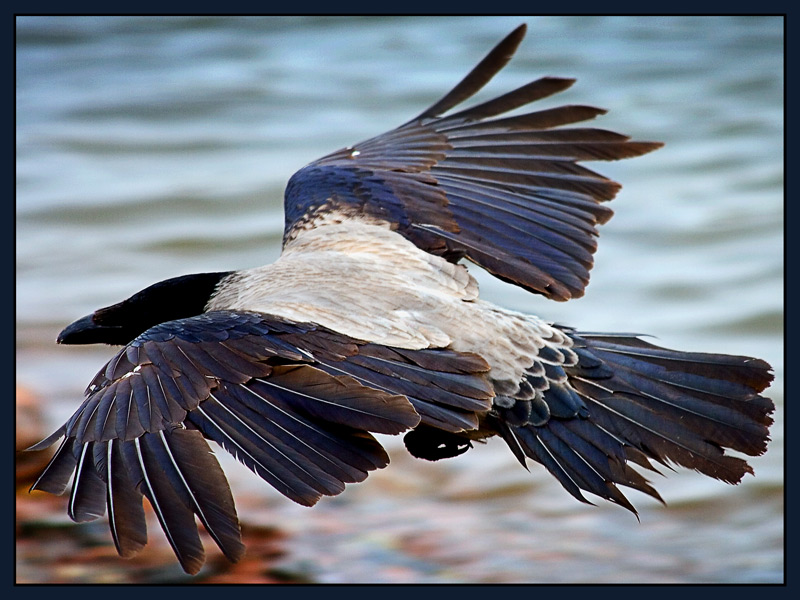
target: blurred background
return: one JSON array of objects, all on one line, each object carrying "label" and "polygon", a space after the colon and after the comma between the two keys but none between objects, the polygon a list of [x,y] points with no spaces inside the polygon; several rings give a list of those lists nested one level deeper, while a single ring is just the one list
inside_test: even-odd
[{"label": "blurred background", "polygon": [[[114,351],[106,347],[58,347],[53,340],[67,323],[165,278],[192,272],[240,269],[272,262],[280,253],[283,187],[295,170],[324,154],[394,128],[448,92],[505,34],[524,21],[530,31],[512,63],[477,97],[480,102],[546,74],[578,78],[574,88],[540,105],[591,104],[611,111],[592,124],[667,145],[657,152],[628,162],[588,164],[625,185],[611,206],[617,214],[603,229],[586,297],[566,303],[552,303],[477,273],[485,299],[583,330],[648,333],[664,347],[757,356],[773,364],[776,379],[769,393],[777,406],[769,451],[751,462],[757,474],[735,488],[682,470],[654,480],[668,506],[630,491],[642,521],[615,505],[586,506],[573,500],[537,463],[525,472],[501,441],[493,441],[454,460],[432,463],[411,459],[399,438],[384,437],[393,465],[310,509],[295,505],[225,454],[219,454],[233,487],[249,553],[239,566],[229,565],[206,536],[209,563],[194,581],[603,583],[780,583],[784,567],[783,21],[779,18],[653,17],[265,18],[27,17],[16,20],[16,332],[17,448],[24,447],[56,429],[79,406],[85,386]],[[137,559],[118,559],[105,520],[76,526],[66,516],[66,498],[26,492],[47,453],[18,454],[16,573],[18,582],[181,582],[193,580],[181,572],[155,520],[151,522],[149,544]]]}]

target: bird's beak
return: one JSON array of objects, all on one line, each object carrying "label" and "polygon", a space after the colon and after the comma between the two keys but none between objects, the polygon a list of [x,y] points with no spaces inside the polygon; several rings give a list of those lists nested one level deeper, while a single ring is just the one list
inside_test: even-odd
[{"label": "bird's beak", "polygon": [[121,329],[117,327],[102,326],[94,321],[95,314],[93,313],[76,321],[69,325],[57,336],[57,344],[80,344],[107,343],[108,333],[109,329]]}]

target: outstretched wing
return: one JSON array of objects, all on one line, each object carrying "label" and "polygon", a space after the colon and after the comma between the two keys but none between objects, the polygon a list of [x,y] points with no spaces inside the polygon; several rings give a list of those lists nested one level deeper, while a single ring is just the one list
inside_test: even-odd
[{"label": "outstretched wing", "polygon": [[485,413],[491,405],[492,389],[485,376],[488,366],[478,356],[445,350],[399,351],[354,340],[311,324],[299,324],[251,312],[217,311],[190,318],[167,322],[147,330],[120,351],[95,378],[87,390],[85,402],[61,429],[32,449],[40,449],[65,438],[55,456],[32,489],[62,494],[75,473],[68,512],[76,522],[97,519],[108,509],[110,528],[121,555],[130,556],[147,543],[142,498],[147,496],[184,570],[195,574],[205,561],[195,515],[229,559],[236,561],[243,552],[234,502],[226,478],[205,440],[214,440],[291,500],[310,506],[322,496],[342,493],[346,483],[362,481],[371,471],[388,465],[387,453],[369,432],[397,434],[418,425],[421,412],[429,422],[446,424],[452,429],[478,425],[476,413]]},{"label": "outstretched wing", "polygon": [[448,116],[440,116],[477,92],[507,64],[527,30],[524,24],[507,36],[446,96],[402,127],[329,155],[304,167],[291,178],[285,191],[285,244],[319,223],[360,217],[390,226],[424,250],[454,261],[467,258],[500,278],[559,301],[582,296],[592,267],[598,226],[608,220],[613,212],[601,203],[614,198],[621,185],[578,164],[586,160],[614,160],[641,155],[660,147],[661,143],[630,141],[627,136],[601,129],[563,126],[591,119],[606,111],[594,107],[569,105],[512,116],[500,115],[569,88],[575,80],[551,77],[539,79],[499,97]]}]

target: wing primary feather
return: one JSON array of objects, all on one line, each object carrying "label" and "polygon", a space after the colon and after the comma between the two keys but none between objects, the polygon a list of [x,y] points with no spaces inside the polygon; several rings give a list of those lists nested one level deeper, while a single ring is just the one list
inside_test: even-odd
[{"label": "wing primary feather", "polygon": [[188,508],[166,480],[162,468],[142,446],[141,438],[136,437],[132,442],[132,450],[128,452],[129,460],[135,460],[142,475],[144,492],[151,504],[171,546],[182,567],[187,573],[196,574],[204,563],[205,555],[192,511]]},{"label": "wing primary feather", "polygon": [[108,440],[106,458],[107,506],[110,530],[118,553],[125,558],[131,557],[140,551],[147,543],[147,529],[142,500],[143,496],[131,480],[119,449],[119,444],[124,443],[117,440]]},{"label": "wing primary feather", "polygon": [[74,522],[84,522],[91,521],[103,516],[105,509],[106,485],[95,469],[93,459],[93,443],[82,444],[77,463],[70,501],[68,507],[68,515]]},{"label": "wing primary feather", "polygon": [[447,94],[441,99],[417,116],[413,121],[425,119],[438,116],[472,96],[487,84],[510,60],[524,37],[528,27],[523,23],[515,29],[490,51],[488,55]]},{"label": "wing primary feather", "polygon": [[233,562],[238,561],[244,553],[244,547],[241,542],[238,521],[229,485],[219,465],[199,432],[182,429],[176,429],[168,434],[161,430],[157,435],[166,456],[164,467],[166,471],[174,471],[181,486],[201,521],[206,529],[226,556]]},{"label": "wing primary feather", "polygon": [[563,91],[567,89],[575,83],[575,78],[543,77],[494,99],[453,114],[446,117],[446,120],[452,120],[474,121],[508,112],[525,105]]},{"label": "wing primary feather", "polygon": [[[58,495],[65,493],[76,467],[77,459],[73,451],[74,438],[66,436],[41,474],[28,491],[38,490]],[[54,441],[55,434],[61,434],[56,439],[64,435],[64,427],[30,449],[38,450],[48,447]]]}]

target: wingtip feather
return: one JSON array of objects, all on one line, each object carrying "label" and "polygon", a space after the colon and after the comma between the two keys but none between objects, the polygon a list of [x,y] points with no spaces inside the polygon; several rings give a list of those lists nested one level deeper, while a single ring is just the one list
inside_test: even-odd
[{"label": "wingtip feather", "polygon": [[476,93],[488,83],[512,58],[527,31],[527,25],[523,23],[512,31],[487,54],[485,58],[462,79],[456,86],[441,99],[417,116],[413,121],[439,116]]}]

